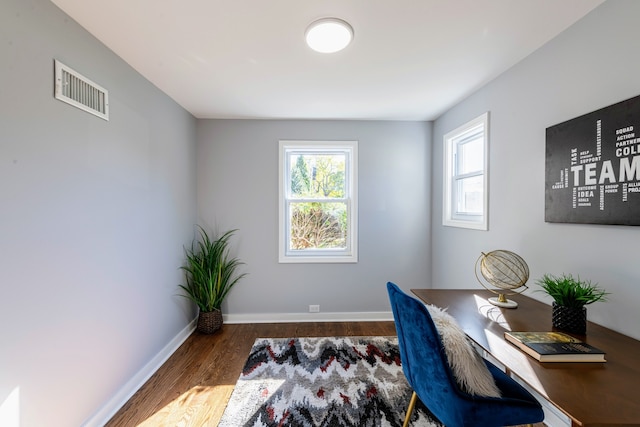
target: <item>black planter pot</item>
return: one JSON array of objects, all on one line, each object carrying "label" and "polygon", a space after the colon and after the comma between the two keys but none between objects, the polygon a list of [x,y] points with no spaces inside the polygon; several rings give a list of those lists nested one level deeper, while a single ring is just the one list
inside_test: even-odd
[{"label": "black planter pot", "polygon": [[214,309],[214,311],[208,312],[200,312],[198,318],[197,326],[196,329],[200,332],[206,334],[212,334],[219,330],[223,323],[223,319],[222,314],[220,310]]},{"label": "black planter pot", "polygon": [[587,316],[587,311],[585,306],[577,308],[561,306],[553,302],[552,307],[552,324],[556,329],[571,333],[583,335],[586,334]]}]

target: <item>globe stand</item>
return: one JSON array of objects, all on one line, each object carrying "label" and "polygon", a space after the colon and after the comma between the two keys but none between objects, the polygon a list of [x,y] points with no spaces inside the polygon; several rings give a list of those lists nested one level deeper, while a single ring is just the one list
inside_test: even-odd
[{"label": "globe stand", "polygon": [[496,306],[504,308],[516,308],[518,307],[518,303],[516,301],[510,300],[505,297],[505,294],[498,294],[498,297],[490,297],[488,300],[490,303]]},{"label": "globe stand", "polygon": [[[520,294],[527,289],[526,283],[529,277],[529,270],[525,261],[518,255],[510,251],[502,250],[497,250],[487,253],[482,253],[476,262],[475,269],[476,278],[485,289],[499,296],[488,298],[490,304],[503,308],[516,309],[518,306],[517,302],[506,298],[506,295]],[[511,290],[510,294],[506,293]]]}]

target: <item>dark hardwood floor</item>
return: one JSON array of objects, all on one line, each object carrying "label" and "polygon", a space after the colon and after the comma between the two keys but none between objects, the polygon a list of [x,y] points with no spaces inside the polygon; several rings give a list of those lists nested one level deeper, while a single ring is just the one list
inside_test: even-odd
[{"label": "dark hardwood floor", "polygon": [[217,426],[253,343],[259,337],[306,337],[329,336],[396,336],[394,322],[329,322],[323,323],[232,324],[225,324],[220,331],[212,335],[206,335],[195,332],[183,344],[129,401],[119,411],[108,423],[106,427],[155,426]]},{"label": "dark hardwood floor", "polygon": [[[206,335],[194,332],[183,344],[145,384],[116,414],[104,427],[127,427],[132,426],[155,427],[186,427],[217,426],[252,346],[257,338],[268,337],[375,336],[396,336],[394,322],[329,322],[323,323],[230,324],[225,324],[220,331],[212,335]],[[545,427],[540,422],[536,427]]]}]

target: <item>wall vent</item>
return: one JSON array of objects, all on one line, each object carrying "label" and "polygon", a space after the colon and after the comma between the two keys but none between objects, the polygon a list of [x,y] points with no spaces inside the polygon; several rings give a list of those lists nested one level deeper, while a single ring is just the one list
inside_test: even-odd
[{"label": "wall vent", "polygon": [[109,121],[109,112],[108,91],[93,82],[57,60],[55,60],[55,98],[88,112]]}]

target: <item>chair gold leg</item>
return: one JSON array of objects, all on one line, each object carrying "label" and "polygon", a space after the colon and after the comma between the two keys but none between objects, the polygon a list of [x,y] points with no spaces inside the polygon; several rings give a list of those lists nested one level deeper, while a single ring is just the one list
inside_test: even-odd
[{"label": "chair gold leg", "polygon": [[414,391],[411,398],[405,417],[404,424],[403,422],[403,427],[407,427],[409,425],[410,419],[416,403],[418,397],[415,391]]}]

